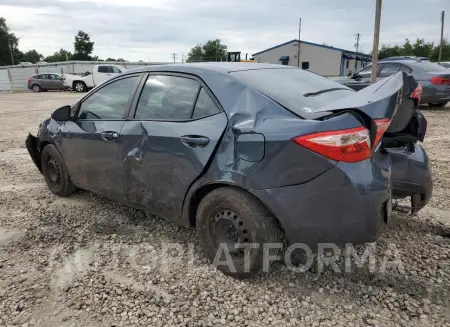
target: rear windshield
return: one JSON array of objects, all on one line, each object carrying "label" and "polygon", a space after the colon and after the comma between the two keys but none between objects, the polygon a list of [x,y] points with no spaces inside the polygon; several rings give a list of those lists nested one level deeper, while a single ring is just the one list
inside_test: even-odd
[{"label": "rear windshield", "polygon": [[448,72],[448,68],[446,68],[435,63],[428,61],[419,61],[421,62],[417,62],[409,63],[410,67],[411,66],[415,69],[417,68],[426,72],[437,72],[441,71],[444,72]]},{"label": "rear windshield", "polygon": [[[306,107],[309,112],[313,112],[324,105],[328,103],[350,95],[354,91],[348,87],[316,74],[301,69],[293,68],[277,68],[275,69],[262,69],[232,72],[231,74],[244,83],[271,98],[286,108],[293,111],[299,115],[304,116],[305,110],[301,109]],[[321,93],[325,89],[330,91]],[[340,89],[331,91],[330,89]]]}]

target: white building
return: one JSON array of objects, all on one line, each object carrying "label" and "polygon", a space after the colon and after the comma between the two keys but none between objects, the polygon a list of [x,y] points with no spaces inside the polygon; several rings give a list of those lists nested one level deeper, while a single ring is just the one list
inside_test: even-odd
[{"label": "white building", "polygon": [[344,76],[357,71],[366,66],[371,60],[371,56],[366,54],[333,47],[326,45],[319,44],[303,41],[300,42],[300,63],[297,58],[299,41],[294,39],[279,45],[274,46],[268,49],[252,54],[256,62],[287,65],[299,67],[324,76]]}]

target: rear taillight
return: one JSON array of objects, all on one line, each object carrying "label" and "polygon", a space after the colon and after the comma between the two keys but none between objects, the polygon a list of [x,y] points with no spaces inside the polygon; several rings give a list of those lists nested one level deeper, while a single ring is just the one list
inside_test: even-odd
[{"label": "rear taillight", "polygon": [[374,121],[377,127],[377,130],[375,139],[374,144],[374,148],[376,147],[381,140],[384,134],[389,127],[389,124],[390,126],[392,120],[390,119],[379,119]]},{"label": "rear taillight", "polygon": [[372,155],[372,150],[370,144],[370,138],[369,131],[363,127],[342,130],[321,132],[300,136],[293,138],[294,142],[310,150],[333,160],[348,162],[356,162],[364,160],[368,158]]},{"label": "rear taillight", "polygon": [[411,93],[411,98],[419,100],[418,101],[418,103],[420,103],[422,95],[422,86],[419,84],[415,90]]},{"label": "rear taillight", "polygon": [[33,78],[29,78],[28,81],[28,83],[31,83],[32,79]]},{"label": "rear taillight", "polygon": [[437,76],[435,77],[431,77],[430,80],[431,83],[437,85],[442,84],[446,85],[450,85],[450,79],[445,77]]}]

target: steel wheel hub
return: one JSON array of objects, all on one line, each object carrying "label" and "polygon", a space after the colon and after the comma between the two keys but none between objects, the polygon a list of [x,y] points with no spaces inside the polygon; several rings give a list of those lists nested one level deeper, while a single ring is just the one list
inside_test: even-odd
[{"label": "steel wheel hub", "polygon": [[230,210],[219,210],[214,216],[210,229],[211,234],[216,242],[217,246],[221,244],[225,244],[233,256],[243,256],[245,251],[243,244],[251,242],[249,230],[245,228],[244,222],[237,214]]},{"label": "steel wheel hub", "polygon": [[48,158],[47,165],[47,173],[50,180],[55,186],[59,186],[61,178],[59,166],[57,162],[54,158],[50,157],[52,158]]}]

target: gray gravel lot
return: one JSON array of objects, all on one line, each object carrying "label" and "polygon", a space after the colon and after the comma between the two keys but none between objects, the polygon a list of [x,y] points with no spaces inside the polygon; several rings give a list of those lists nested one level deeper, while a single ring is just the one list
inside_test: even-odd
[{"label": "gray gravel lot", "polygon": [[[346,273],[335,272],[329,266],[320,274],[314,269],[304,273],[294,273],[279,263],[271,273],[247,280],[235,280],[220,273],[205,260],[197,245],[195,232],[115,203],[82,190],[67,198],[59,198],[50,193],[24,147],[24,141],[28,132],[36,133],[39,123],[57,107],[74,102],[80,95],[68,92],[0,94],[0,326],[90,327],[113,326],[450,326],[450,108],[423,111],[430,123],[425,147],[432,160],[434,180],[434,193],[430,204],[415,216],[396,213],[392,224],[382,235],[376,245],[376,272],[370,271],[368,264]],[[163,253],[168,253],[169,259],[162,270],[153,264],[161,259]],[[179,243],[181,248],[163,252],[168,243]],[[383,262],[388,264],[382,273]]]}]

